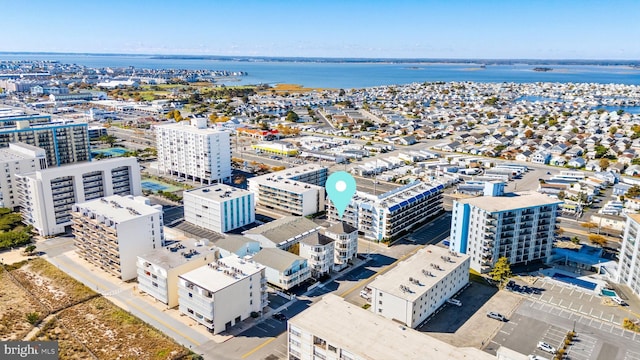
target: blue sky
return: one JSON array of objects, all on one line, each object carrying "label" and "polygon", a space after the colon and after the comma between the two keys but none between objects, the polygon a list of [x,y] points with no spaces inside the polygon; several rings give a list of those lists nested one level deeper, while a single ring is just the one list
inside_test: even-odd
[{"label": "blue sky", "polygon": [[640,0],[618,1],[566,0],[478,0],[422,1],[400,0],[387,1],[367,0],[228,1],[208,0],[159,1],[139,0],[68,0],[38,0],[18,1],[6,0],[0,5],[3,31],[0,36],[0,51],[39,51],[62,52],[231,55],[249,56],[432,58],[523,58],[546,59],[640,59]]}]

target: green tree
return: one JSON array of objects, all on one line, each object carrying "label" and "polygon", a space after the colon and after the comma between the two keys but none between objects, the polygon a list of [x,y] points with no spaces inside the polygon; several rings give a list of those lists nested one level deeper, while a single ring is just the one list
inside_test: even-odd
[{"label": "green tree", "polygon": [[610,165],[609,159],[603,158],[599,160],[599,165],[602,171],[606,170]]},{"label": "green tree", "polygon": [[103,143],[111,145],[110,146],[110,147],[114,147],[114,145],[118,140],[115,136],[111,135],[105,135],[100,137],[97,139]]},{"label": "green tree", "polygon": [[565,192],[561,190],[558,194],[557,196],[559,200],[564,200],[566,196],[566,193]]},{"label": "green tree", "polygon": [[614,126],[613,126],[609,128],[609,132],[612,136],[613,135],[618,131],[618,128]]},{"label": "green tree", "polygon": [[601,158],[605,156],[607,154],[608,150],[609,149],[604,146],[600,145],[596,145],[594,148],[595,152],[596,152],[595,157],[597,158]]},{"label": "green tree", "polygon": [[495,264],[493,268],[489,273],[493,280],[500,282],[500,287],[507,280],[512,277],[512,273],[509,262],[507,257],[501,257]]},{"label": "green tree", "polygon": [[298,114],[293,111],[288,111],[286,115],[286,121],[291,122],[296,122],[300,119],[299,118]]}]

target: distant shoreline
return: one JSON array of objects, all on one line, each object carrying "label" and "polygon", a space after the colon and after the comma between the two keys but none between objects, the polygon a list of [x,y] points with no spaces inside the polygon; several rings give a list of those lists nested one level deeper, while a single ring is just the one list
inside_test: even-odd
[{"label": "distant shoreline", "polygon": [[223,61],[252,62],[293,62],[316,63],[367,63],[382,64],[386,63],[393,64],[437,64],[496,65],[584,65],[607,66],[630,66],[634,68],[640,68],[640,60],[592,59],[516,59],[442,58],[340,58],[318,57],[280,57],[258,56],[233,56],[211,55],[175,55],[141,54],[101,53],[84,53],[30,52],[14,52],[0,51],[0,56],[4,54],[13,55],[34,55],[81,56],[94,57],[121,56],[142,57],[159,60],[200,60]]}]

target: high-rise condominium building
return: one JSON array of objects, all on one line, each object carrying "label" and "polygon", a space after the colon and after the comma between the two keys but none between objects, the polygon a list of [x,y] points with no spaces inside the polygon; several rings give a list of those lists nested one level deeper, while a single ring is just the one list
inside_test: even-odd
[{"label": "high-rise condominium building", "polygon": [[173,124],[156,126],[158,168],[161,173],[167,174],[208,184],[231,179],[231,151],[229,133],[225,131],[215,130],[207,127],[207,119],[201,118],[196,118],[189,121],[184,121]]},{"label": "high-rise condominium building", "polygon": [[57,166],[90,160],[90,154],[88,132],[88,125],[85,123],[55,122],[41,122],[47,119],[37,116],[25,116],[21,117],[7,117],[0,119],[0,123],[2,127],[0,130],[0,148],[8,147],[10,143],[21,142],[44,149],[47,157],[47,164],[50,166]]},{"label": "high-rise condominium building", "polygon": [[557,206],[563,202],[532,191],[531,193],[513,193],[502,196],[484,196],[464,199],[454,200],[451,228],[450,250],[469,255],[471,259],[471,268],[482,273],[488,272],[495,264],[499,258],[506,257],[510,264],[525,264],[532,261],[543,260],[550,256],[556,228]]},{"label": "high-rise condominium building", "polygon": [[74,242],[81,257],[111,274],[120,278],[125,281],[133,279],[137,276],[137,256],[148,252],[164,245],[164,238],[162,216],[162,205],[151,206],[149,201],[143,197],[113,195],[73,205],[72,211]]},{"label": "high-rise condominium building", "polygon": [[111,195],[130,195],[139,196],[142,192],[141,187],[140,168],[135,157],[125,157],[68,165],[40,170],[24,174],[16,175],[16,186],[24,222],[33,226],[41,236],[47,236],[63,233],[66,226],[71,225],[71,209],[73,204]]},{"label": "high-rise condominium building", "polygon": [[22,143],[11,143],[8,148],[0,149],[0,207],[4,207],[13,209],[19,205],[17,188],[14,181],[15,175],[19,174],[28,173],[47,168],[46,153],[44,150],[34,146]]},{"label": "high-rise condominium building", "polygon": [[627,214],[627,220],[623,237],[622,245],[620,252],[616,280],[619,283],[625,284],[630,287],[636,296],[640,296],[640,214]]},{"label": "high-rise condominium building", "polygon": [[328,202],[327,211],[330,221],[342,221],[357,228],[360,233],[364,234],[365,238],[376,241],[391,240],[403,234],[439,214],[443,211],[442,202],[442,193],[444,188],[442,184],[433,185],[417,181],[380,195],[375,195],[358,191],[349,204],[343,215],[342,219],[338,218],[338,213],[332,202]]}]

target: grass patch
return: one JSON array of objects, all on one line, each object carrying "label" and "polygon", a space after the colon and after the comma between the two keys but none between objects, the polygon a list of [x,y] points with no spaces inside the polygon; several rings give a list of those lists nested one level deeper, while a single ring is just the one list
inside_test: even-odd
[{"label": "grass patch", "polygon": [[187,356],[189,351],[139,319],[119,308],[103,297],[99,297],[87,301],[64,310],[59,315],[59,320],[65,327],[69,328],[78,339],[92,352],[99,358],[104,359],[175,359]]},{"label": "grass patch", "polygon": [[36,335],[29,340],[34,341],[57,341],[58,343],[59,359],[88,359],[92,357],[83,346],[59,323],[58,319],[54,317],[50,321],[43,325]]},{"label": "grass patch", "polygon": [[[37,300],[14,282],[10,277],[9,273],[5,271],[0,271],[0,341],[16,340],[20,340],[34,327],[31,323],[33,316],[31,313],[42,314],[46,313],[46,309],[43,308]],[[33,323],[35,323],[40,320],[39,314]]]},{"label": "grass patch", "polygon": [[37,258],[28,262],[28,264],[17,270],[12,273],[21,284],[37,297],[44,304],[48,306],[54,311],[58,310],[70,305],[80,302],[97,295],[97,293],[82,284],[42,258]]},{"label": "grass patch", "polygon": [[185,87],[185,85],[177,84],[158,84],[156,85],[144,85],[140,86],[140,89],[150,91],[156,89],[160,89],[165,91],[173,89],[180,89]]},{"label": "grass patch", "polygon": [[301,85],[295,84],[278,84],[273,87],[261,93],[263,94],[267,94],[273,91],[277,93],[283,93],[287,92],[292,93],[308,93],[306,92],[316,91],[320,92],[326,90],[322,88],[307,88]]}]

